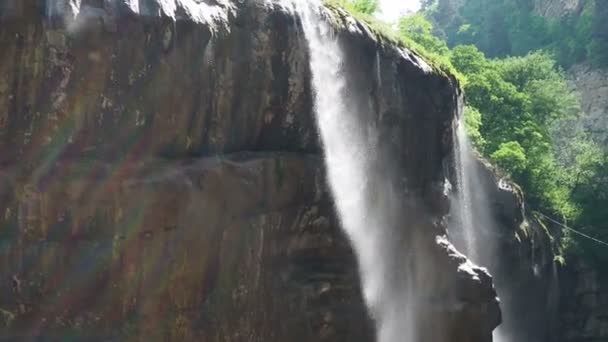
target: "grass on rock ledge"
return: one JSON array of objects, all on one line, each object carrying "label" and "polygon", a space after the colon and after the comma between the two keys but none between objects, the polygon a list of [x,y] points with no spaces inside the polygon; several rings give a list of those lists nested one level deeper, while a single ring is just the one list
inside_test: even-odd
[{"label": "grass on rock ledge", "polygon": [[324,0],[325,6],[334,14],[335,18],[342,22],[337,22],[338,25],[345,24],[346,17],[344,17],[344,12],[367,26],[376,37],[377,41],[381,44],[387,44],[410,50],[424,60],[432,67],[435,72],[445,76],[452,76],[457,80],[459,84],[463,84],[466,80],[464,76],[453,66],[448,56],[443,56],[437,53],[429,51],[409,37],[398,30],[398,25],[392,25],[381,20],[371,15],[358,11],[351,2],[344,0]]}]

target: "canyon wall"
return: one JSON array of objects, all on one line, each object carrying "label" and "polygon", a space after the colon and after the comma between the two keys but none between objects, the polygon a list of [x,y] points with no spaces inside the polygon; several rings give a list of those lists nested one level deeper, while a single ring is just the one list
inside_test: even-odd
[{"label": "canyon wall", "polygon": [[584,5],[584,0],[532,0],[533,8],[535,12],[543,16],[548,17],[553,17],[555,18],[564,16],[570,14],[575,14],[579,13],[582,9]]},{"label": "canyon wall", "polygon": [[[0,339],[44,339],[178,341],[373,341],[374,326],[363,305],[355,257],[339,226],[328,191],[315,124],[307,47],[297,18],[287,1],[172,0],[168,1],[10,0],[0,3],[0,257]],[[388,44],[359,22],[336,9],[327,12],[343,42],[349,79],[355,90],[371,95],[383,139],[393,147],[403,172],[403,189],[418,214],[416,222],[403,222],[403,228],[428,243],[416,246],[442,261],[427,271],[441,275],[442,283],[433,284],[433,297],[425,298],[428,336],[433,336],[433,319],[448,321],[450,339],[459,342],[487,342],[501,317],[489,274],[469,263],[443,240],[448,203],[445,191],[445,159],[450,155],[452,128],[461,95],[455,80],[438,72],[408,50]]]},{"label": "canyon wall", "polygon": [[603,146],[608,149],[608,70],[595,68],[585,63],[574,66],[568,70],[568,77],[570,82],[581,95],[581,102],[583,113],[580,121],[587,131],[591,132],[593,137]]},{"label": "canyon wall", "polygon": [[590,266],[588,262],[579,258],[568,261],[568,265],[560,272],[560,285],[562,289],[560,301],[560,337],[559,342],[599,342],[608,340],[608,279],[597,265]]}]

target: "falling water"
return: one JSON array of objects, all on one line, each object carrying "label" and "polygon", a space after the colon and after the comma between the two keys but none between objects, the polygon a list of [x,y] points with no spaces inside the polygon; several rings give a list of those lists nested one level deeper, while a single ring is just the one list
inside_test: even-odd
[{"label": "falling water", "polygon": [[476,177],[474,177],[475,169],[473,151],[471,143],[469,140],[464,127],[464,123],[460,123],[454,136],[456,172],[457,191],[458,197],[455,198],[455,213],[457,222],[461,228],[458,232],[461,236],[462,246],[457,245],[472,261],[478,263],[479,259],[476,246],[476,231],[475,223],[479,222],[473,218],[473,184]]},{"label": "falling water", "polygon": [[[498,258],[496,240],[498,236],[496,232],[496,223],[492,215],[492,210],[490,206],[491,200],[478,167],[479,163],[475,154],[473,146],[466,132],[464,117],[458,125],[454,138],[455,152],[454,158],[456,167],[456,192],[452,200],[452,206],[454,210],[454,219],[450,233],[453,242],[458,249],[462,251],[476,264],[488,266],[492,272],[495,268],[487,264]],[[494,342],[508,342],[507,333],[503,327],[499,325],[494,334]],[[501,284],[496,284],[499,296],[504,299],[504,293],[501,289]],[[504,317],[504,305],[502,305]]]},{"label": "falling water", "polygon": [[488,176],[480,174],[480,162],[475,154],[473,146],[467,135],[463,122],[460,122],[455,139],[455,151],[457,194],[452,203],[455,210],[455,221],[451,228],[455,229],[452,240],[456,247],[466,252],[467,256],[478,265],[486,266],[494,276],[495,285],[499,296],[502,300],[501,305],[503,316],[503,323],[494,331],[494,342],[519,342],[530,341],[529,331],[518,331],[522,328],[518,323],[522,318],[518,316],[525,304],[521,304],[522,298],[517,298],[513,288],[512,277],[501,264],[498,242],[503,238],[500,233],[499,225],[493,215],[492,200],[488,192],[488,187],[506,186],[502,180],[497,184],[490,184],[484,183]]},{"label": "falling water", "polygon": [[[364,98],[370,94],[359,94],[349,85],[344,71],[345,63],[344,55],[331,27],[324,22],[320,0],[294,0],[302,21],[303,30],[309,45],[317,121],[323,146],[329,184],[343,228],[350,240],[357,255],[361,274],[364,297],[377,326],[377,340],[381,342],[416,341],[414,325],[409,313],[413,311],[407,284],[407,272],[398,260],[404,260],[403,249],[395,235],[395,231],[401,227],[399,202],[389,160],[379,141],[378,129],[376,125],[377,117],[371,107],[357,105],[355,99]],[[404,269],[401,273],[396,269]]]}]

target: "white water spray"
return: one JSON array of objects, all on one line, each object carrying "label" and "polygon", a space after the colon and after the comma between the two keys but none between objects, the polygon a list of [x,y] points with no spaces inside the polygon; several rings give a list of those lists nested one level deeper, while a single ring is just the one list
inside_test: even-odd
[{"label": "white water spray", "polygon": [[391,174],[391,167],[379,143],[379,133],[376,125],[378,117],[369,105],[366,109],[355,105],[353,99],[359,99],[370,94],[356,94],[348,84],[344,71],[345,61],[342,50],[330,26],[323,21],[320,0],[294,0],[302,21],[304,32],[309,45],[317,121],[324,149],[328,180],[343,227],[353,246],[358,258],[365,300],[376,323],[379,342],[416,341],[414,325],[411,315],[414,311],[408,284],[407,271],[403,261],[407,259],[402,243],[395,232],[403,228],[398,197]]},{"label": "white water spray", "polygon": [[454,136],[455,156],[457,191],[458,197],[454,198],[455,206],[456,210],[455,213],[458,224],[462,228],[457,232],[462,235],[460,239],[464,244],[457,247],[467,255],[469,259],[476,263],[480,263],[476,242],[477,228],[476,230],[477,219],[473,217],[474,204],[473,201],[473,184],[476,178],[476,171],[472,145],[466,133],[464,122],[458,124],[457,132]]},{"label": "white water spray", "polygon": [[[486,187],[487,185],[482,182],[483,178],[478,169],[479,162],[476,157],[473,146],[466,132],[464,118],[462,118],[454,135],[456,180],[457,186],[456,196],[452,198],[452,207],[454,208],[455,220],[452,232],[452,240],[457,248],[461,250],[475,263],[479,265],[484,265],[498,257],[495,242],[498,237],[490,235],[496,234],[496,223],[491,213],[490,200]],[[506,337],[507,333],[501,324],[494,332],[494,342],[512,342]],[[498,291],[500,297],[503,291]]]},{"label": "white water spray", "polygon": [[503,179],[496,184],[483,183],[490,177],[480,173],[480,162],[475,154],[473,146],[467,135],[463,118],[459,126],[455,139],[455,158],[457,177],[457,197],[453,198],[453,205],[456,215],[456,237],[452,240],[458,248],[464,251],[470,259],[479,265],[487,266],[495,277],[495,284],[499,297],[503,299],[501,306],[504,322],[495,329],[493,336],[495,342],[520,342],[529,341],[526,336],[530,332],[514,330],[515,323],[522,319],[514,310],[521,298],[515,298],[512,281],[510,280],[513,275],[505,273],[505,269],[500,266],[500,261],[499,240],[507,238],[500,235],[500,225],[493,216],[492,199],[487,187],[510,187]]}]

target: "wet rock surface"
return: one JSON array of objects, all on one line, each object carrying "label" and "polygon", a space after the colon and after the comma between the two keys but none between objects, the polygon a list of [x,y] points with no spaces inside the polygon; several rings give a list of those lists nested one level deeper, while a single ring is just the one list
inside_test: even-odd
[{"label": "wet rock surface", "polygon": [[[11,0],[0,3],[0,263],[0,337],[11,339],[34,337],[53,339],[213,341],[373,341],[374,328],[362,302],[356,262],[347,240],[341,233],[327,189],[314,119],[307,47],[296,17],[284,1],[57,1]],[[417,271],[430,296],[423,298],[420,314],[425,341],[490,342],[491,332],[501,319],[490,275],[470,264],[443,239],[448,206],[443,184],[445,159],[451,152],[451,130],[460,94],[454,80],[439,74],[410,52],[379,42],[363,25],[335,11],[342,26],[339,31],[348,59],[345,67],[356,91],[371,93],[381,132],[403,175],[401,189],[416,222],[404,222],[404,237],[414,237],[403,246],[418,249],[407,255],[427,256],[434,268]]]},{"label": "wet rock surface", "polygon": [[581,259],[572,260],[560,273],[560,284],[562,288],[560,306],[560,319],[561,333],[559,341],[568,342],[579,342],[588,341],[593,342],[606,341],[608,337],[608,280],[605,274],[598,270],[597,266],[590,266],[587,261]]}]

